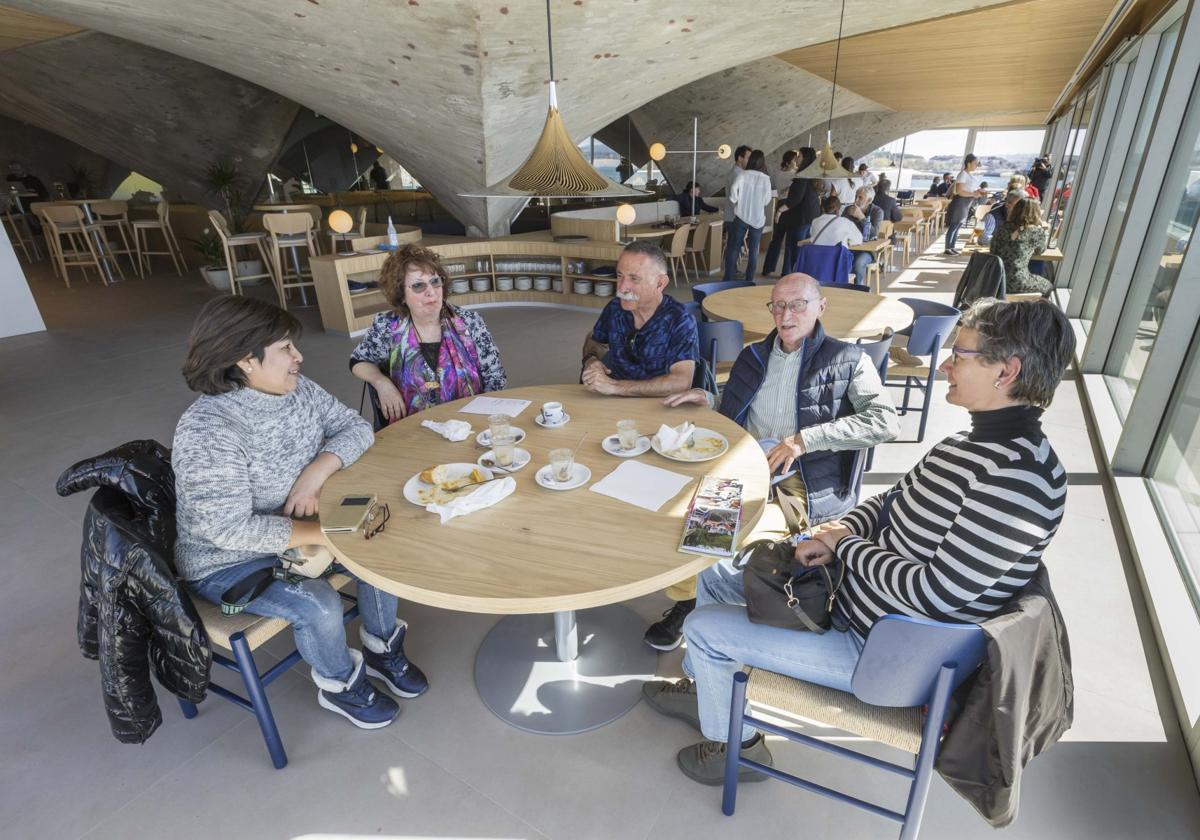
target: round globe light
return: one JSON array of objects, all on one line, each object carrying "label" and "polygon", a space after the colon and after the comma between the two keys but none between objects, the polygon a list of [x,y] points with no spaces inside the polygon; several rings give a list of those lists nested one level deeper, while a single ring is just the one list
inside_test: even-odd
[{"label": "round globe light", "polygon": [[660,142],[654,142],[649,148],[649,155],[652,160],[656,161],[660,161],[664,159],[667,152],[665,145]]},{"label": "round globe light", "polygon": [[328,222],[330,229],[339,234],[346,234],[353,228],[353,220],[350,214],[344,210],[339,210],[332,211],[328,218]]},{"label": "round globe light", "polygon": [[728,144],[721,144],[717,150],[717,155],[720,160],[728,159],[732,153],[732,147]]},{"label": "round globe light", "polygon": [[357,154],[359,150],[357,143],[353,142],[350,145],[350,150],[353,154]]},{"label": "round globe light", "polygon": [[630,204],[626,203],[617,206],[616,217],[618,222],[623,225],[628,225],[633,224],[637,217],[635,208]]}]

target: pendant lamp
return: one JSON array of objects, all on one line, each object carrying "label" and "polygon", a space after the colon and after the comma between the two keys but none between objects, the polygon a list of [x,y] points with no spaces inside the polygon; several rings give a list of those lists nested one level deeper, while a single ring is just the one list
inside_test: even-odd
[{"label": "pendant lamp", "polygon": [[822,150],[818,153],[815,161],[802,172],[798,172],[795,177],[813,179],[823,179],[844,174],[845,171],[835,156],[831,144],[831,125],[836,95],[838,68],[840,57],[840,48],[843,30],[845,6],[845,0],[842,0],[831,90],[831,97],[826,130],[826,141]]},{"label": "pendant lamp", "polygon": [[530,154],[511,176],[481,193],[459,193],[466,197],[531,197],[564,198],[584,197],[595,198],[639,196],[648,193],[615,182],[598,173],[584,158],[566,130],[558,106],[553,64],[550,0],[546,0],[548,50],[550,75],[549,84],[549,108],[541,135]]}]

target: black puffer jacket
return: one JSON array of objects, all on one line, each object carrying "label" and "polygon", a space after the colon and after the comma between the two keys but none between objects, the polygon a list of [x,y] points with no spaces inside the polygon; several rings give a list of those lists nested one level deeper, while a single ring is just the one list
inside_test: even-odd
[{"label": "black puffer jacket", "polygon": [[84,519],[78,635],[82,655],[99,660],[105,705],[114,736],[125,743],[143,743],[163,721],[149,673],[151,665],[161,685],[185,700],[201,702],[209,682],[211,651],[199,617],[171,566],[175,539],[175,491],[169,451],[155,440],[131,442],[71,466],[57,480],[57,491],[62,497],[97,486]]}]

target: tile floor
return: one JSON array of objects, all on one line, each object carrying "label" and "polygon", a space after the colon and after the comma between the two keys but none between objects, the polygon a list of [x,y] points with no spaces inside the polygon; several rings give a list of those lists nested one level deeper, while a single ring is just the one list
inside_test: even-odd
[{"label": "tile floor", "polygon": [[[525,838],[894,837],[888,823],[775,782],[746,786],[733,819],[719,815],[719,790],[698,787],[677,772],[673,754],[696,737],[684,724],[662,719],[641,705],[606,728],[577,737],[537,737],[510,728],[488,713],[474,692],[473,654],[495,619],[404,603],[412,656],[431,674],[433,687],[386,730],[363,733],[318,708],[306,670],[293,669],[269,690],[291,761],[285,771],[272,771],[253,718],[217,698],[202,704],[198,718],[186,722],[169,696],[162,696],[165,724],[144,746],[118,745],[107,729],[94,662],[80,658],[75,642],[79,525],[86,497],[57,498],[53,482],[64,466],[125,440],[150,436],[169,443],[177,417],[192,399],[178,373],[191,317],[212,294],[197,277],[162,274],[105,288],[79,282],[69,291],[37,265],[31,279],[49,331],[0,341],[0,565],[11,585],[0,592],[0,835],[5,838],[290,837],[319,833],[347,837]],[[1066,521],[1046,557],[1071,631],[1076,683],[1076,723],[1062,742],[1032,763],[1025,774],[1019,819],[1003,833],[1006,838],[1192,838],[1200,836],[1200,803],[1136,586],[1088,436],[1074,379],[1066,380],[1046,417],[1047,429],[1072,476]],[[528,308],[485,311],[514,385],[576,381],[579,343],[592,315]],[[322,334],[315,310],[303,311],[305,372],[353,406],[360,390],[345,368],[353,340]],[[778,763],[894,806],[901,802],[902,787],[788,743],[772,744]],[[914,443],[916,419],[905,420],[900,441],[880,447],[866,490],[879,490],[894,481],[940,436],[967,425],[963,411],[939,402],[924,443]],[[934,780],[923,838],[992,837],[992,830],[938,778]],[[888,280],[887,292],[949,300],[962,259],[945,258],[931,252]],[[648,622],[668,604],[657,594],[630,604]],[[680,651],[661,657],[660,674],[679,675]],[[286,648],[282,638],[261,653],[264,663]]]}]

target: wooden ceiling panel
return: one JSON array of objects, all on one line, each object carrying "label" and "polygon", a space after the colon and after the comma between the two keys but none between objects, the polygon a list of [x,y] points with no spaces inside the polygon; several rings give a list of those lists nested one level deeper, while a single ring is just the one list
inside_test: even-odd
[{"label": "wooden ceiling panel", "polygon": [[4,6],[0,6],[0,52],[82,31],[80,27],[73,26],[50,18],[17,10]]},{"label": "wooden ceiling panel", "polygon": [[[949,110],[1010,112],[1049,111],[1114,8],[1114,0],[1028,0],[851,37],[842,41],[837,83],[897,111]],[[779,57],[810,72],[832,79],[836,41],[782,53]]]}]

